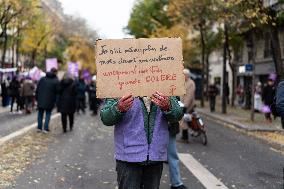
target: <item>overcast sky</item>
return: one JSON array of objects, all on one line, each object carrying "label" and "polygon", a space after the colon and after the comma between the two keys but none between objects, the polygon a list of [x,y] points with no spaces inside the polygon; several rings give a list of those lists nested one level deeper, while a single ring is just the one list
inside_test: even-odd
[{"label": "overcast sky", "polygon": [[132,8],[134,4],[135,0],[58,0],[62,3],[65,13],[75,15],[79,15],[87,20],[88,24],[99,32],[101,38],[105,38],[116,39],[128,37],[123,33],[123,29],[127,24]]}]

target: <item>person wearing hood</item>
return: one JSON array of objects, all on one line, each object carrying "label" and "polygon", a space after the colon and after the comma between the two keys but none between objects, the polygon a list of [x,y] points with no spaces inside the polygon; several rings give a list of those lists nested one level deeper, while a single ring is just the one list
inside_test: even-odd
[{"label": "person wearing hood", "polygon": [[70,131],[72,131],[74,123],[74,114],[76,110],[76,95],[77,95],[75,82],[74,81],[71,76],[67,73],[66,73],[60,83],[58,93],[59,91],[58,106],[57,104],[58,109],[61,114],[61,118],[63,130],[64,133],[68,132],[67,131],[67,118],[68,116],[69,120]]},{"label": "person wearing hood", "polygon": [[46,74],[46,76],[41,79],[38,83],[36,91],[36,97],[38,108],[38,127],[39,131],[42,131],[42,125],[44,113],[46,113],[45,120],[44,128],[43,132],[45,133],[49,132],[49,123],[52,111],[55,105],[57,97],[57,93],[58,87],[59,82],[57,76],[57,70],[54,68],[52,68],[51,71]]}]

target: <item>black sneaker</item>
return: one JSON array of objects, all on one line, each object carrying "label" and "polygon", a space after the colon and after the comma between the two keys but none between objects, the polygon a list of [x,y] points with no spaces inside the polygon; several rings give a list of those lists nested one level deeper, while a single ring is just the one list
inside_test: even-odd
[{"label": "black sneaker", "polygon": [[188,189],[186,186],[182,185],[181,186],[175,187],[172,186],[171,189]]}]

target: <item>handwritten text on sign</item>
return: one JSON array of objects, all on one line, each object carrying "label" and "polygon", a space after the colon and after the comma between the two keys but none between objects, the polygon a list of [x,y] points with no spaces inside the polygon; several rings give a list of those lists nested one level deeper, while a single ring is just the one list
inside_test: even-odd
[{"label": "handwritten text on sign", "polygon": [[97,96],[100,98],[110,98],[119,97],[130,93],[136,96],[151,96],[154,92],[159,91],[169,96],[180,96],[185,93],[183,69],[182,46],[180,38],[160,38],[158,39],[134,39],[112,40],[98,40],[96,46],[97,81]]}]

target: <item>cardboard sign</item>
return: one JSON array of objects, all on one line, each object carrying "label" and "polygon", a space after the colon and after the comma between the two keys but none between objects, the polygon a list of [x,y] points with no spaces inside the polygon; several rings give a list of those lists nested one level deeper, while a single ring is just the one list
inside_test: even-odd
[{"label": "cardboard sign", "polygon": [[185,94],[185,81],[183,69],[182,42],[180,38],[158,38],[156,39],[134,39],[112,40],[98,40],[96,44],[97,87],[97,94],[98,98],[117,98],[130,93],[134,96],[151,96],[154,92],[158,91],[168,96],[180,96]]}]

